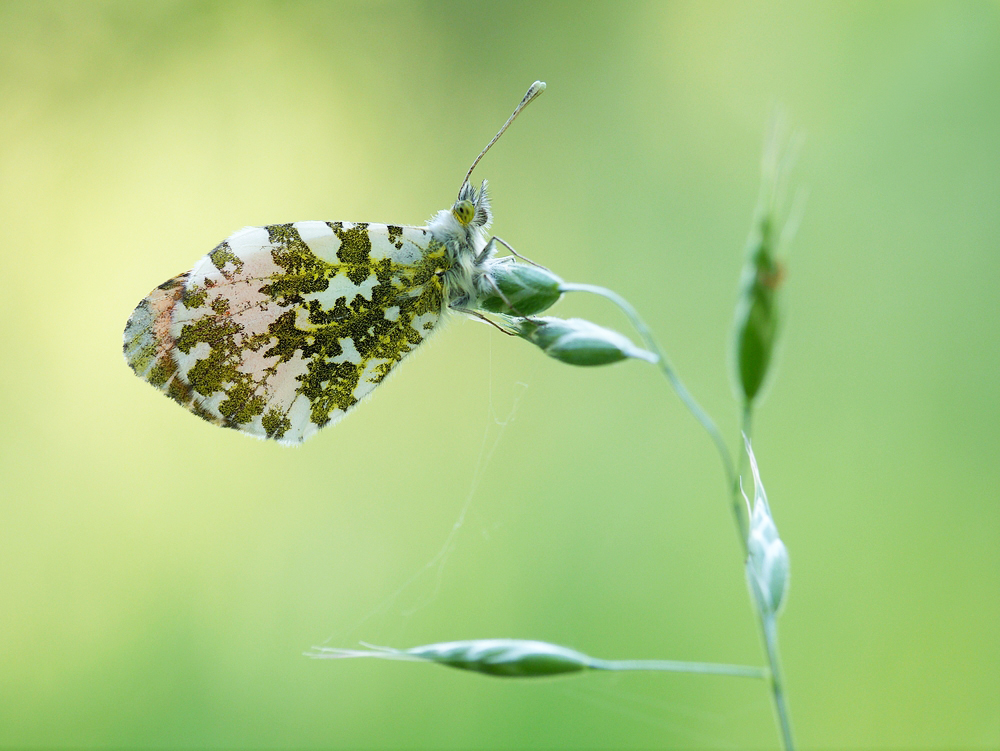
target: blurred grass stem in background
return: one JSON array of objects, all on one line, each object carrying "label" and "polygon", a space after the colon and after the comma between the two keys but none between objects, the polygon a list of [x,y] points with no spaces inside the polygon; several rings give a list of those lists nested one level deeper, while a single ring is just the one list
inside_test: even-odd
[{"label": "blurred grass stem in background", "polygon": [[[744,450],[740,451],[740,466],[732,488],[732,503],[740,538],[748,555],[747,575],[764,648],[771,668],[770,679],[773,707],[784,747],[790,750],[794,744],[782,673],[776,620],[787,588],[787,554],[774,526],[750,443],[754,410],[769,375],[780,326],[778,295],[785,271],[776,254],[793,239],[804,209],[804,193],[799,192],[791,209],[784,208],[792,168],[803,141],[801,132],[788,136],[783,113],[776,111],[771,120],[761,161],[761,183],[755,215],[745,252],[745,260],[736,307],[732,358],[741,399],[740,430]],[[783,557],[780,593],[773,593],[774,605],[770,606],[758,585],[759,579],[753,573],[758,531],[766,522],[770,524],[771,534]],[[750,533],[743,515],[742,488],[736,486],[745,470],[748,458],[754,478],[755,508],[748,510]]]}]

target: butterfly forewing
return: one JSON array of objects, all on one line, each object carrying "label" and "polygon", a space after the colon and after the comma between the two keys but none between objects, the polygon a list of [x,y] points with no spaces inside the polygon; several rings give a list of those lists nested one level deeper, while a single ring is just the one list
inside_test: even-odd
[{"label": "butterfly forewing", "polygon": [[334,423],[363,398],[430,332],[442,314],[444,299],[442,275],[449,267],[444,248],[424,228],[340,222],[300,222],[243,229],[218,246],[189,271],[161,285],[139,304],[126,324],[124,352],[135,373],[207,421],[260,436],[297,444],[323,426]]}]

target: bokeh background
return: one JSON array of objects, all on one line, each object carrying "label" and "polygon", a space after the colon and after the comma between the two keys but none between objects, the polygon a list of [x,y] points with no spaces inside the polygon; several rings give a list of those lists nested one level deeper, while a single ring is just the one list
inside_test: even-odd
[{"label": "bokeh background", "polygon": [[[407,662],[307,660],[310,646],[413,645],[453,639],[502,636],[551,640],[609,659],[651,657],[759,664],[762,660],[716,454],[654,369],[637,362],[596,370],[571,369],[474,321],[454,320],[354,415],[295,450],[255,441],[197,420],[134,377],[121,359],[121,328],[136,302],[241,226],[311,219],[420,223],[453,201],[464,171],[535,78],[550,85],[477,169],[493,185],[497,234],[568,279],[614,287],[643,311],[693,391],[736,445],[737,426],[726,352],[741,256],[757,195],[762,142],[775,107],[806,137],[792,180],[809,191],[799,233],[786,253],[785,324],[778,372],[755,424],[756,448],[779,527],[791,553],[793,584],[780,626],[792,716],[802,748],[984,748],[1000,746],[1000,244],[1000,7],[997,3],[875,4],[45,2],[0,2],[0,212],[3,261],[0,380],[0,747],[204,748],[766,748],[777,744],[765,686],[752,680],[665,674],[606,674],[522,684]],[[567,297],[556,310],[627,330],[623,318],[602,300]]]}]

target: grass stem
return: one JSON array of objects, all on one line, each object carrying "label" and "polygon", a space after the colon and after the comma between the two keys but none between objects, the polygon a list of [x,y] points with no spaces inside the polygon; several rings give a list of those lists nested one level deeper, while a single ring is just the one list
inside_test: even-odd
[{"label": "grass stem", "polygon": [[607,288],[589,284],[563,283],[560,288],[564,291],[577,291],[588,292],[606,298],[620,308],[629,319],[648,349],[658,357],[658,366],[684,404],[709,435],[715,445],[721,459],[729,488],[738,482],[730,452],[720,432],[713,421],[688,391],[649,328],[632,305],[618,294]]}]

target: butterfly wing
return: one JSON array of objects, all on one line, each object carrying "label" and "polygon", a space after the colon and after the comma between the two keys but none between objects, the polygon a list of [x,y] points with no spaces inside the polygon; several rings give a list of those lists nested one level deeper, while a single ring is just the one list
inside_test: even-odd
[{"label": "butterfly wing", "polygon": [[444,297],[442,274],[449,267],[443,247],[425,228],[339,222],[301,222],[240,230],[214,249],[189,271],[159,286],[136,307],[124,330],[124,356],[135,373],[202,418],[219,425],[294,445],[344,416],[429,334],[443,313]]}]

